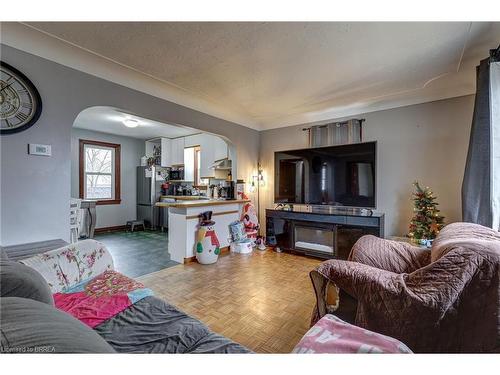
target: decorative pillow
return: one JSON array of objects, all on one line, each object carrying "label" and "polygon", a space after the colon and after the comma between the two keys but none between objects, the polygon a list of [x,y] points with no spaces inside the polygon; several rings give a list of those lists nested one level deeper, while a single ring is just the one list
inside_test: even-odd
[{"label": "decorative pillow", "polygon": [[115,352],[109,344],[94,331],[70,315],[56,309],[43,303],[29,299],[13,297],[4,297],[0,299],[1,317],[1,353],[111,353]]},{"label": "decorative pillow", "polygon": [[20,297],[27,298],[46,303],[50,305],[54,304],[52,293],[45,279],[35,270],[27,266],[17,262],[11,261],[0,261],[0,297]]},{"label": "decorative pillow", "polygon": [[296,346],[293,351],[295,353],[412,353],[410,349],[404,344],[396,339],[361,328],[347,323],[333,315],[327,314],[316,323],[304,336]]}]

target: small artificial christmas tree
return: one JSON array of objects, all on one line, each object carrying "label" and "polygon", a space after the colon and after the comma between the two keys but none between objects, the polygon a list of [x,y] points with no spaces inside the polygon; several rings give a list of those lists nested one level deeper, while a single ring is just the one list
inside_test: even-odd
[{"label": "small artificial christmas tree", "polygon": [[444,217],[439,214],[438,203],[434,202],[436,198],[428,187],[422,189],[416,180],[413,184],[416,190],[413,194],[414,208],[414,214],[409,226],[409,230],[408,237],[417,240],[426,239],[424,240],[434,239],[444,225]]}]

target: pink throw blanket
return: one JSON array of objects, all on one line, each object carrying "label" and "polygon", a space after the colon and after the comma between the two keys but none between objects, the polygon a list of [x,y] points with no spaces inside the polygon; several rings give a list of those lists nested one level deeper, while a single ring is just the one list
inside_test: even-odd
[{"label": "pink throw blanket", "polygon": [[333,315],[327,314],[316,323],[304,336],[294,349],[294,353],[351,353],[412,353],[410,349],[404,344],[396,339],[355,326],[345,322]]}]

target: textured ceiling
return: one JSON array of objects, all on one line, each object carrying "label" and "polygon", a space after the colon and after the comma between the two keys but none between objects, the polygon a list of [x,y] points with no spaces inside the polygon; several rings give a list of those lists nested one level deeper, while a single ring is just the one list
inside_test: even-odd
[{"label": "textured ceiling", "polygon": [[[73,126],[77,128],[136,138],[145,140],[159,137],[174,138],[186,136],[200,133],[200,130],[174,125],[170,125],[147,119],[110,107],[100,106],[96,107],[91,107],[84,110],[78,115],[74,122]],[[132,128],[127,127],[122,123],[126,119],[133,119],[139,122],[139,126]]]},{"label": "textured ceiling", "polygon": [[31,27],[160,80],[172,87],[183,90],[188,95],[224,108],[248,121],[248,125],[262,129],[320,120],[358,113],[473,93],[475,88],[475,66],[500,42],[500,23],[280,23],[85,23],[65,23],[28,23]]}]

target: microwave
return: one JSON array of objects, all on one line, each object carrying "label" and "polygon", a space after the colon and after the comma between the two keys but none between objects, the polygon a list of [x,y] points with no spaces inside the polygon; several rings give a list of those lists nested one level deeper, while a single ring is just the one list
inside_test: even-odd
[{"label": "microwave", "polygon": [[184,180],[184,170],[171,170],[170,173],[170,180]]}]

